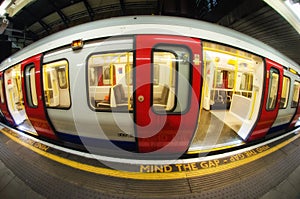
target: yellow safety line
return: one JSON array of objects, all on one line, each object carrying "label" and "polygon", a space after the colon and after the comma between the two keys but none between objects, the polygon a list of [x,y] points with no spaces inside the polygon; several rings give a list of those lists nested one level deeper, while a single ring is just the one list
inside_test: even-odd
[{"label": "yellow safety line", "polygon": [[263,152],[262,152],[250,157],[248,157],[244,159],[233,162],[227,164],[221,165],[218,167],[214,167],[207,169],[196,171],[191,172],[187,172],[187,178],[196,177],[211,174],[228,170],[228,169],[232,169],[243,165],[257,160],[266,156],[282,148],[300,137],[300,132],[299,134],[277,145]]},{"label": "yellow safety line", "polygon": [[2,128],[1,132],[14,141],[31,150],[39,154],[52,160],[71,167],[77,169],[98,174],[114,177],[120,178],[124,178],[140,180],[169,180],[196,177],[202,176],[219,172],[225,171],[251,162],[257,160],[278,150],[300,137],[300,134],[297,135],[281,143],[276,146],[258,154],[254,156],[241,160],[218,166],[219,167],[198,170],[194,171],[177,172],[165,173],[148,173],[132,172],[122,171],[104,168],[97,167],[77,162],[48,153],[20,140],[12,135],[6,132]]}]

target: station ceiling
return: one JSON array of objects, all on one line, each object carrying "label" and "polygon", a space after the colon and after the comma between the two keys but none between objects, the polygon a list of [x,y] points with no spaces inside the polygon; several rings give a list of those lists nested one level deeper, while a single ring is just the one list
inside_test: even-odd
[{"label": "station ceiling", "polygon": [[10,5],[13,9],[8,17],[9,24],[1,36],[13,42],[13,47],[15,51],[33,42],[58,31],[80,24],[92,21],[119,16],[138,15],[154,15],[177,16],[191,18],[206,21],[225,26],[253,37],[273,47],[300,64],[300,35],[285,19],[272,8],[262,0],[22,0],[23,2],[26,1],[26,5],[19,10],[17,8],[17,4],[20,0],[14,0],[15,5]]}]

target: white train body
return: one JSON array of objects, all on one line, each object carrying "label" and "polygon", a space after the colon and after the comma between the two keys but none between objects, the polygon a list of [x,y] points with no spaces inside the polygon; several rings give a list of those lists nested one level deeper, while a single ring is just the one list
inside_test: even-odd
[{"label": "white train body", "polygon": [[[235,133],[233,141],[245,142],[265,137],[268,133],[286,131],[293,127],[299,115],[299,65],[270,47],[248,36],[220,26],[190,19],[155,16],[138,16],[115,18],[97,21],[71,28],[49,36],[25,48],[2,62],[0,67],[3,93],[1,97],[4,101],[0,106],[4,122],[26,132],[50,139],[79,144],[100,149],[122,148],[130,151],[151,152],[155,151],[171,153],[175,152],[183,153],[193,148],[202,149],[229,145],[230,141],[217,141],[224,134]],[[165,103],[157,101],[164,92],[166,84],[168,92]],[[211,136],[211,131],[216,131],[214,139],[207,144],[203,137]],[[70,47],[76,41],[80,46],[75,50]],[[18,86],[17,91],[10,91],[10,86]],[[121,106],[119,95],[124,95]],[[227,107],[215,106],[222,100],[222,105]],[[221,93],[225,94],[226,102]],[[21,107],[14,107],[17,103]],[[223,127],[219,127],[215,120]],[[231,130],[226,131],[225,127]]]}]

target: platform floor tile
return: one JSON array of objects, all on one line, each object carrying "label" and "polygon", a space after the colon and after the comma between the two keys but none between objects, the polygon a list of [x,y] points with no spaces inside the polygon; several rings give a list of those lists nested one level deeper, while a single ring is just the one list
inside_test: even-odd
[{"label": "platform floor tile", "polygon": [[0,159],[0,198],[5,199],[21,199],[19,198],[28,199],[33,199],[31,198],[38,199],[44,199],[44,197],[35,192],[26,184],[16,176],[13,173],[13,172],[6,167]]},{"label": "platform floor tile", "polygon": [[300,199],[300,166],[290,174],[287,179],[286,179],[263,196],[259,199]]}]

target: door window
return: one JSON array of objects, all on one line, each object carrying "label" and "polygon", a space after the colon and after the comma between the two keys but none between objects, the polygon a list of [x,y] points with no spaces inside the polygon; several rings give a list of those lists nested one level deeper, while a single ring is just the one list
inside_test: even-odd
[{"label": "door window", "polygon": [[283,79],[283,83],[281,96],[280,103],[280,108],[284,109],[285,108],[286,108],[288,103],[288,99],[290,88],[290,80],[289,78],[284,76]]},{"label": "door window", "polygon": [[160,112],[164,111],[178,113],[186,111],[188,108],[190,92],[190,77],[191,65],[190,59],[191,55],[189,50],[186,47],[174,45],[158,45],[153,49],[152,72],[152,106],[155,112]]},{"label": "door window", "polygon": [[36,87],[35,72],[35,68],[34,64],[30,64],[30,65],[25,66],[25,83],[26,97],[28,105],[33,108],[37,107],[38,103],[37,96]]},{"label": "door window", "polygon": [[269,87],[269,91],[267,105],[267,110],[274,110],[276,106],[278,92],[279,82],[279,71],[277,69],[273,68],[271,68],[270,71]]},{"label": "door window", "polygon": [[3,87],[3,76],[1,76],[0,79],[0,97],[1,103],[4,103],[5,102],[4,98]]},{"label": "door window", "polygon": [[295,82],[293,88],[293,97],[292,104],[292,108],[296,108],[298,104],[299,97],[299,93],[300,83],[296,81]]}]

